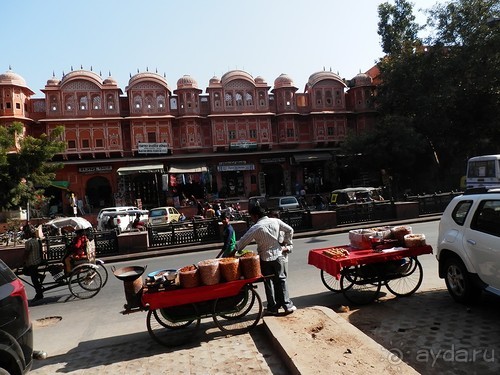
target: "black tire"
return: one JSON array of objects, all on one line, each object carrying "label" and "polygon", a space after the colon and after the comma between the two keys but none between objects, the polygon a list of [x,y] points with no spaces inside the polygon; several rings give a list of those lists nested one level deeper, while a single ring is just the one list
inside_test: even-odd
[{"label": "black tire", "polygon": [[389,291],[396,296],[401,297],[407,296],[411,295],[417,291],[421,284],[423,279],[423,271],[421,263],[415,258],[402,258],[408,262],[400,266],[405,269],[401,269],[401,274],[396,277],[386,281],[386,286]]},{"label": "black tire", "polygon": [[455,301],[465,304],[477,301],[481,295],[481,290],[473,282],[470,275],[462,261],[454,256],[446,260],[444,268],[445,272],[445,283],[450,294]]},{"label": "black tire", "polygon": [[334,292],[341,292],[341,288],[340,279],[338,279],[334,276],[331,275],[327,272],[321,269],[320,274],[321,280],[327,289]]},{"label": "black tire", "polygon": [[69,276],[69,289],[71,293],[76,297],[82,299],[86,299],[91,298],[97,294],[100,290],[102,286],[102,280],[100,275],[97,271],[94,265],[84,264],[74,268]]},{"label": "black tire", "polygon": [[363,266],[358,266],[345,269],[342,270],[342,275],[340,281],[341,289],[344,296],[348,301],[356,305],[363,305],[371,303],[377,299],[381,288],[381,283],[376,266],[370,265],[365,265]]},{"label": "black tire", "polygon": [[201,319],[197,317],[193,320],[188,319],[184,320],[169,320],[171,319],[167,313],[165,308],[163,313],[153,310],[148,311],[146,323],[148,332],[153,339],[158,343],[165,346],[170,347],[180,346],[189,342],[196,336]]},{"label": "black tire", "polygon": [[248,287],[241,295],[242,299],[231,307],[227,305],[227,299],[225,298],[217,299],[214,303],[214,308],[213,319],[215,323],[221,331],[236,334],[246,333],[256,326],[262,317],[263,315],[263,308],[261,299],[259,295],[253,287]]}]

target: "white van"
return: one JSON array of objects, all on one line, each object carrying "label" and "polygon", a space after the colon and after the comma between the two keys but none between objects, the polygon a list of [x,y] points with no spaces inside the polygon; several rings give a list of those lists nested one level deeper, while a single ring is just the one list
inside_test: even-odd
[{"label": "white van", "polygon": [[97,217],[97,230],[103,230],[108,229],[106,226],[109,219],[109,215],[106,215],[106,213],[122,211],[124,212],[129,211],[135,210],[139,210],[140,209],[134,206],[118,206],[116,207],[110,207],[101,209]]}]

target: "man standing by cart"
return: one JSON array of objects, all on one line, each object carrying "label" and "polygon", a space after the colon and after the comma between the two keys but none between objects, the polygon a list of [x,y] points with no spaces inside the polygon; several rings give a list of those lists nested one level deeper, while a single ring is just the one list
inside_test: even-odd
[{"label": "man standing by cart", "polygon": [[[284,308],[286,314],[292,313],[297,309],[289,298],[287,282],[287,277],[285,271],[285,262],[282,252],[282,246],[292,245],[293,228],[279,219],[266,216],[264,209],[259,206],[254,206],[250,208],[249,213],[255,224],[248,230],[236,244],[237,251],[241,251],[254,240],[257,244],[257,249],[260,259],[261,271],[264,276],[273,275],[264,279],[264,284],[267,301],[267,314],[272,315],[277,315],[280,308]],[[280,243],[280,232],[283,232],[283,238],[282,243]]]},{"label": "man standing by cart", "polygon": [[41,241],[37,238],[35,228],[31,228],[25,231],[25,235],[28,239],[25,243],[25,250],[23,259],[24,261],[23,273],[31,277],[32,283],[35,290],[36,294],[32,301],[34,302],[40,300],[44,298],[42,284],[44,276],[39,274],[38,269],[39,266],[42,262],[42,248]]}]

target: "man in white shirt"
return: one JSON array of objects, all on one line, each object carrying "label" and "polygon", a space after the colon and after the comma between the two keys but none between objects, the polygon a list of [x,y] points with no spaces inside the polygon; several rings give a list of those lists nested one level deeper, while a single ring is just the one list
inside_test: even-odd
[{"label": "man in white shirt", "polygon": [[[261,272],[265,276],[271,276],[265,278],[264,284],[267,301],[267,313],[271,315],[277,315],[280,308],[284,308],[286,314],[292,313],[297,309],[289,298],[285,265],[285,260],[282,253],[282,246],[292,245],[293,228],[279,219],[266,216],[265,211],[259,206],[254,206],[250,208],[249,213],[255,223],[242,237],[237,243],[236,247],[237,251],[241,251],[254,240],[257,244],[257,249],[260,259]],[[280,232],[282,232],[283,239],[280,244]]]}]

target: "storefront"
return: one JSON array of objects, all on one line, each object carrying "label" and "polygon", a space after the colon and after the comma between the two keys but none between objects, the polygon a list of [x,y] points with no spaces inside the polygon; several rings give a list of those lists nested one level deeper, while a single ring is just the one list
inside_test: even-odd
[{"label": "storefront", "polygon": [[173,199],[174,205],[182,205],[194,196],[197,199],[206,197],[214,188],[214,183],[212,175],[206,165],[202,163],[174,163],[169,164],[168,175],[163,177],[168,181],[168,185],[163,187],[168,191],[168,197]]},{"label": "storefront", "polygon": [[248,193],[245,188],[245,179],[252,180],[250,176],[251,172],[255,170],[255,165],[252,163],[248,163],[245,161],[227,161],[225,162],[220,162],[217,166],[217,170],[220,175],[220,185],[219,196],[222,198],[247,196]]},{"label": "storefront", "polygon": [[296,183],[306,190],[308,194],[323,192],[325,173],[325,163],[332,160],[332,155],[329,153],[309,153],[307,154],[301,154],[293,156],[295,163],[298,165]]},{"label": "storefront", "polygon": [[119,177],[118,182],[118,188],[114,198],[116,206],[131,205],[137,206],[141,208],[147,209],[159,206],[165,203],[164,195],[162,191],[162,175],[164,172],[163,164],[157,164],[155,165],[147,165],[124,167],[118,168],[117,173]]}]

